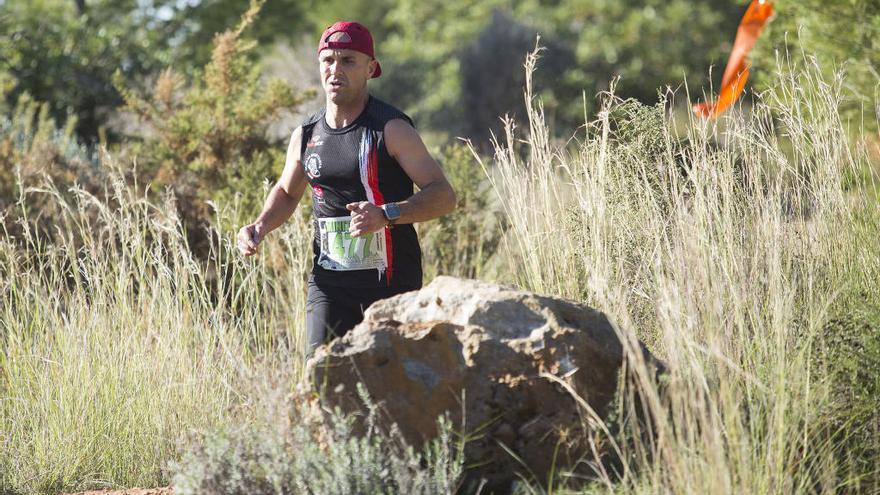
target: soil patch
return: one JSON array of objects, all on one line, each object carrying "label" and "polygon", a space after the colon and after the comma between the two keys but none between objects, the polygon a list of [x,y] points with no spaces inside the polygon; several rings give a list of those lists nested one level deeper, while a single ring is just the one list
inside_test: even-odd
[{"label": "soil patch", "polygon": [[171,487],[161,487],[159,488],[155,488],[145,489],[135,488],[119,490],[108,489],[64,494],[62,495],[173,495],[173,491]]}]

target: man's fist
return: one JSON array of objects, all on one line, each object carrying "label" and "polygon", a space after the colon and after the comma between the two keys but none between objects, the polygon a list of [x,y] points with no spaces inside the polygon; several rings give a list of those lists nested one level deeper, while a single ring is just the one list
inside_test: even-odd
[{"label": "man's fist", "polygon": [[383,209],[367,201],[348,203],[345,207],[351,212],[350,235],[356,237],[381,230],[388,225]]},{"label": "man's fist", "polygon": [[240,252],[245,256],[251,256],[255,254],[260,243],[264,235],[263,229],[261,224],[255,223],[242,227],[239,231],[237,238],[237,245]]}]

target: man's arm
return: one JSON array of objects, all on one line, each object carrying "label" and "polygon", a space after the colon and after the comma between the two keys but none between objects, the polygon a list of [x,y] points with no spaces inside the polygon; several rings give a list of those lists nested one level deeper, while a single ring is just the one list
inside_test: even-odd
[{"label": "man's arm", "polygon": [[246,256],[250,256],[256,253],[258,245],[267,234],[280,226],[292,215],[303,195],[307,182],[301,163],[302,128],[298,127],[292,134],[287,153],[285,165],[280,178],[270,191],[264,204],[263,210],[253,223],[241,228],[238,235],[238,248]]},{"label": "man's arm", "polygon": [[[455,193],[436,161],[430,155],[416,130],[408,123],[401,119],[394,119],[387,123],[384,130],[385,143],[389,153],[396,159],[403,169],[420,190],[405,200],[397,203],[400,208],[401,216],[395,223],[401,224],[425,221],[444,215],[454,210],[456,203]],[[382,209],[367,202],[348,203],[347,208],[352,212],[351,235],[356,236],[380,230],[387,224]]]}]

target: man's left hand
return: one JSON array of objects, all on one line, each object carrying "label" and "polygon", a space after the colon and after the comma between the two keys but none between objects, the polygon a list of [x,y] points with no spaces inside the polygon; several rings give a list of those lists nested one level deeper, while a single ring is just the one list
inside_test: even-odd
[{"label": "man's left hand", "polygon": [[356,237],[381,230],[387,226],[388,222],[381,207],[375,205],[366,201],[347,203],[346,208],[351,212],[350,235]]}]

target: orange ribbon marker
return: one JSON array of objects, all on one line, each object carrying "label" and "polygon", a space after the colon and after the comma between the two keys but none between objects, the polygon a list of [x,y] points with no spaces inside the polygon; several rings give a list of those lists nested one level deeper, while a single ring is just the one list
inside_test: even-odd
[{"label": "orange ribbon marker", "polygon": [[768,0],[752,0],[739,25],[733,48],[723,75],[720,95],[715,102],[707,103],[698,103],[693,106],[694,113],[702,117],[718,117],[741,95],[749,74],[749,65],[746,58],[767,22],[774,14],[772,3]]}]

